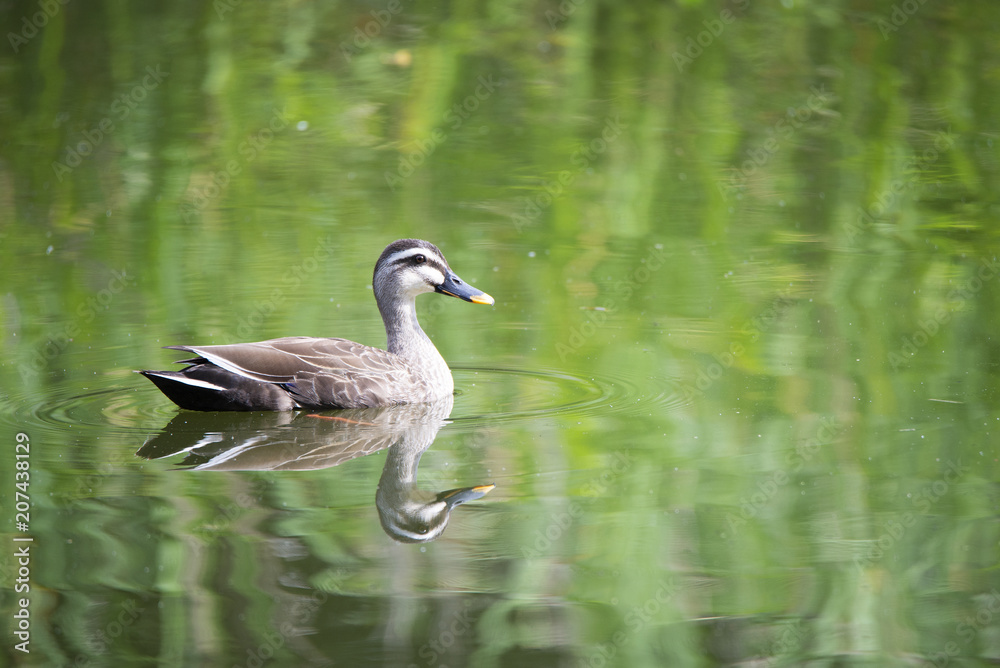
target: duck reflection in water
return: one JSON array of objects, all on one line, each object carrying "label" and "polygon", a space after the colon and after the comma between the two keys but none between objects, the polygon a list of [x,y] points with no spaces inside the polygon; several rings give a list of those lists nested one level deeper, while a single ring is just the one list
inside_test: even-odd
[{"label": "duck reflection in water", "polygon": [[398,406],[335,411],[327,414],[295,413],[180,413],[138,450],[137,455],[147,459],[157,459],[182,453],[187,455],[181,464],[200,471],[296,471],[325,469],[389,448],[376,493],[376,505],[383,529],[395,541],[411,543],[431,541],[440,536],[447,526],[451,511],[460,504],[480,498],[493,489],[493,483],[436,492],[418,489],[417,471],[421,455],[430,447],[452,410],[454,398],[450,395],[439,401]]}]

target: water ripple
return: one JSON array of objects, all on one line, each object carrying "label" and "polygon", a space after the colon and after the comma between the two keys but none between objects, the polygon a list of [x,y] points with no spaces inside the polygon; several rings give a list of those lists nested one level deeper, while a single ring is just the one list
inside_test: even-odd
[{"label": "water ripple", "polygon": [[159,426],[176,412],[176,407],[168,402],[149,401],[151,392],[138,391],[134,388],[114,387],[87,391],[73,394],[68,386],[49,388],[44,392],[30,393],[10,398],[13,410],[4,412],[4,419],[20,429],[41,428],[47,430],[62,430],[69,426],[79,427],[112,428],[118,432],[146,432],[151,427]]},{"label": "water ripple", "polygon": [[585,376],[550,369],[534,370],[470,367],[455,367],[454,372],[458,394],[451,420],[506,421],[566,415],[588,416],[638,416],[660,414],[681,408],[684,404],[676,387],[666,381],[651,384],[641,383],[635,377],[589,374]]},{"label": "water ripple", "polygon": [[[623,375],[580,375],[553,369],[532,369],[473,367],[457,367],[453,369],[458,394],[451,421],[506,422],[568,415],[592,417],[624,416],[633,417],[662,414],[683,407],[682,395],[672,383]],[[122,434],[143,433],[159,428],[177,413],[177,408],[152,388],[119,385],[73,393],[68,385],[6,397],[0,419],[21,430],[33,428],[60,431],[70,426],[109,429]]]}]

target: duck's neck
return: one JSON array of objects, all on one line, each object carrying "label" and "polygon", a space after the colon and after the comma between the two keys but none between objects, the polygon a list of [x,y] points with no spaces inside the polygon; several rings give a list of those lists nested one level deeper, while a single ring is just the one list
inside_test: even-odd
[{"label": "duck's neck", "polygon": [[379,299],[378,304],[387,334],[387,350],[421,367],[425,367],[429,365],[433,367],[442,366],[447,370],[447,366],[433,343],[421,328],[418,321],[413,298],[400,297]]}]

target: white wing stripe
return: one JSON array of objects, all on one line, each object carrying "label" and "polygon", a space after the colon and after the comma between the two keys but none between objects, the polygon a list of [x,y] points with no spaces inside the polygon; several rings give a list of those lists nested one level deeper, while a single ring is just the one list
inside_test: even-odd
[{"label": "white wing stripe", "polygon": [[221,386],[202,380],[171,373],[170,375],[160,374],[151,374],[188,385],[218,391],[227,391],[228,388]]},{"label": "white wing stripe", "polygon": [[218,355],[204,349],[197,349],[192,347],[193,350],[213,364],[238,375],[255,380],[266,382],[265,377],[275,378],[275,382],[285,382],[277,380],[281,377],[254,371],[241,367]]}]

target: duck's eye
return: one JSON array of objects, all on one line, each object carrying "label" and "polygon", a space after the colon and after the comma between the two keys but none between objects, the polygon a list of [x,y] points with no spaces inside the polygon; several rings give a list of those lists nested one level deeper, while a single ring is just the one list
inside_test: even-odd
[{"label": "duck's eye", "polygon": [[426,262],[426,258],[423,254],[419,254],[414,256],[414,263],[417,264],[422,264]]}]

